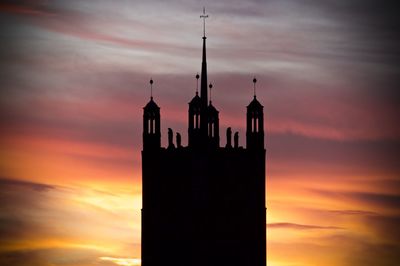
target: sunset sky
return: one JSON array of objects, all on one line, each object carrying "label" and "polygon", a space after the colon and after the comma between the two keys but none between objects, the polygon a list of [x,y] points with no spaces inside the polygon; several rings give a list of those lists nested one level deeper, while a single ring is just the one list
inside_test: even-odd
[{"label": "sunset sky", "polygon": [[240,133],[240,145],[245,145],[245,107],[253,99],[252,78],[257,77],[257,97],[264,106],[266,131],[267,167],[267,257],[269,266],[395,266],[400,260],[400,93],[399,12],[393,1],[347,0],[213,1],[93,1],[89,0],[53,1],[0,1],[0,118],[0,265],[45,266],[140,265],[142,108],[150,100],[149,79],[154,78],[153,91],[154,99],[161,108],[162,142],[165,147],[168,126],[182,134],[182,144],[187,144],[187,104],[194,95],[196,87],[195,74],[201,70],[202,21],[199,17],[205,5],[207,9],[207,53],[209,81],[213,83],[212,102],[220,111],[221,145],[225,144],[225,129],[230,126]]}]

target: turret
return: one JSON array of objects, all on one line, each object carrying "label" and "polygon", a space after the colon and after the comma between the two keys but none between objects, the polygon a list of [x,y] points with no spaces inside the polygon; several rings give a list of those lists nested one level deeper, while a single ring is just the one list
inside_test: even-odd
[{"label": "turret", "polygon": [[256,98],[255,89],[255,84],[257,80],[254,77],[253,81],[254,85],[254,98],[247,107],[247,111],[246,142],[246,149],[264,149],[264,130],[263,111],[263,107]]},{"label": "turret", "polygon": [[[151,92],[150,100],[144,108],[143,119],[143,150],[150,150],[159,149],[161,146],[160,120],[160,109],[153,99]],[[151,90],[152,90],[153,81],[151,78],[150,82]]]},{"label": "turret", "polygon": [[188,145],[191,147],[200,145],[201,132],[200,129],[201,104],[201,99],[198,94],[198,82],[199,76],[197,73],[196,77],[197,81],[196,95],[193,98],[189,103],[189,112],[188,116],[189,120],[188,137]]}]

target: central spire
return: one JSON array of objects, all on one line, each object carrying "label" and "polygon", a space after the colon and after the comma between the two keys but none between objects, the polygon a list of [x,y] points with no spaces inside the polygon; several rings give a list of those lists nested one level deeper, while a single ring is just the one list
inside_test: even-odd
[{"label": "central spire", "polygon": [[207,91],[207,73],[206,52],[206,46],[205,25],[205,19],[209,17],[205,12],[205,8],[203,8],[203,14],[199,17],[203,19],[203,38],[202,36],[203,42],[202,60],[201,79],[201,115],[200,128],[203,136],[207,136],[207,104],[208,100]]},{"label": "central spire", "polygon": [[207,83],[208,85],[207,78],[207,71],[206,52],[206,37],[203,37],[203,43],[202,60],[201,79],[201,98],[205,105],[207,105],[207,97],[208,99],[207,90]]}]

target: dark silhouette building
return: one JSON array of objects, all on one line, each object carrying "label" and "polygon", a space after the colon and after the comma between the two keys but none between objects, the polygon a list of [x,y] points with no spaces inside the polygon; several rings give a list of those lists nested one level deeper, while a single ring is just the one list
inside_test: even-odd
[{"label": "dark silhouette building", "polygon": [[168,129],[168,147],[161,147],[160,116],[160,109],[152,97],[144,108],[143,121],[142,175],[143,181],[142,236],[142,266],[176,265],[195,266],[222,265],[237,266],[266,266],[266,217],[265,194],[265,161],[263,107],[255,97],[247,107],[246,148],[239,147],[239,134],[235,132],[233,144],[231,127],[226,130],[227,143],[221,148],[219,133],[219,111],[208,100],[206,50],[206,38],[204,33],[203,42],[200,97],[197,93],[189,103],[188,121],[188,146],[182,146],[180,133],[176,133],[176,141],[174,145],[172,129]]}]

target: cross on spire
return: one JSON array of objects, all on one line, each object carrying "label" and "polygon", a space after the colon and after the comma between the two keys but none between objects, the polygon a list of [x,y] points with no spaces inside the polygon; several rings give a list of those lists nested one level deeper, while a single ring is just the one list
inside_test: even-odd
[{"label": "cross on spire", "polygon": [[206,15],[205,11],[205,7],[203,7],[203,14],[199,17],[203,19],[203,36],[205,39],[205,19],[209,17],[209,15]]}]

